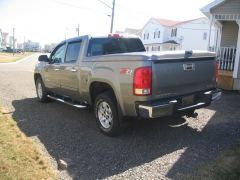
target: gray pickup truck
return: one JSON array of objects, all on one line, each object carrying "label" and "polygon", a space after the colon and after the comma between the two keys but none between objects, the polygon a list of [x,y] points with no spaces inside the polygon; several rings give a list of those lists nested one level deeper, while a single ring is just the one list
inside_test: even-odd
[{"label": "gray pickup truck", "polygon": [[122,127],[123,121],[128,117],[151,118],[158,118],[175,114],[191,116],[197,115],[193,110],[210,105],[212,101],[219,99],[222,93],[216,88],[218,75],[216,59],[214,53],[199,51],[181,51],[159,52],[146,52],[144,47],[140,39],[136,37],[124,37],[117,35],[111,35],[104,37],[98,37],[84,36],[66,40],[60,43],[53,51],[50,56],[44,55],[39,56],[39,62],[36,66],[34,74],[34,78],[36,86],[37,97],[40,102],[47,102],[50,98],[78,108],[93,107],[99,129],[105,134],[110,135],[116,135]]}]

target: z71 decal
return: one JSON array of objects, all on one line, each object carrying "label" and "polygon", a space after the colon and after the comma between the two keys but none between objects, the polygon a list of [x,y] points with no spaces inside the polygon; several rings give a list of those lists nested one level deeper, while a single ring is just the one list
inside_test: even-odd
[{"label": "z71 decal", "polygon": [[120,74],[123,75],[132,75],[133,71],[132,69],[126,68],[121,68],[120,70]]}]

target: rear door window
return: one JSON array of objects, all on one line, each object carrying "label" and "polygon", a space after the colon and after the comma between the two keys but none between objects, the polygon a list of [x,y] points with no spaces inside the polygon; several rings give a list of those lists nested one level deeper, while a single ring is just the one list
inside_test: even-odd
[{"label": "rear door window", "polygon": [[68,43],[67,50],[66,52],[65,63],[73,63],[77,61],[79,55],[81,43],[82,42],[78,41],[76,42],[72,42]]},{"label": "rear door window", "polygon": [[94,56],[104,55],[121,53],[136,52],[144,52],[145,50],[145,49],[140,39],[136,38],[92,38],[90,41],[88,49],[88,52],[87,57]]}]

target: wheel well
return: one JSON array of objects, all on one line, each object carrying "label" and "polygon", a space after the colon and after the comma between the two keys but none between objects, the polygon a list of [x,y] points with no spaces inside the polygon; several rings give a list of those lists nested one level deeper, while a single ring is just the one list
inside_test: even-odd
[{"label": "wheel well", "polygon": [[37,73],[35,74],[34,75],[34,80],[36,83],[37,78],[41,78],[41,75]]},{"label": "wheel well", "polygon": [[116,97],[113,89],[109,84],[101,82],[93,82],[90,86],[90,95],[92,104],[94,104],[95,99],[97,96],[98,95],[104,92],[109,91],[112,93],[116,100]]}]

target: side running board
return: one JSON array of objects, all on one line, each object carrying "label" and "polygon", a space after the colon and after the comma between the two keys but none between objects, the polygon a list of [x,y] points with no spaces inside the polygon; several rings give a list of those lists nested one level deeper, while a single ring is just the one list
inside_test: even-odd
[{"label": "side running board", "polygon": [[88,106],[86,105],[75,104],[64,100],[50,95],[47,95],[48,98],[55,100],[59,102],[61,102],[68,105],[78,108],[83,109],[81,108],[85,108]]}]

